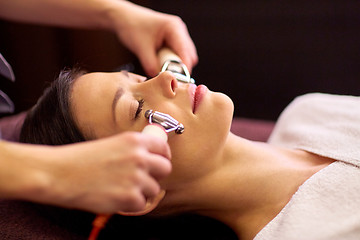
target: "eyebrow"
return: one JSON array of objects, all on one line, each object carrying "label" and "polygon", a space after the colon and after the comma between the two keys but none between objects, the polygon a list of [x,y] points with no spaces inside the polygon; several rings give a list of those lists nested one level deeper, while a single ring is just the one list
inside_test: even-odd
[{"label": "eyebrow", "polygon": [[124,92],[123,88],[119,87],[116,91],[113,99],[112,106],[112,112],[114,124],[116,122],[115,109],[117,103],[119,99],[120,99]]}]

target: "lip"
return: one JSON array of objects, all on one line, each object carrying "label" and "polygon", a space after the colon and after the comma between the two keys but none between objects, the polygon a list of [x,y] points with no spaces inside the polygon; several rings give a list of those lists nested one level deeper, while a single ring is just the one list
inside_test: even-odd
[{"label": "lip", "polygon": [[194,84],[190,84],[190,86],[189,88],[192,105],[193,114],[194,113],[195,113],[202,101],[208,90],[208,89],[205,85],[201,85],[197,86]]}]

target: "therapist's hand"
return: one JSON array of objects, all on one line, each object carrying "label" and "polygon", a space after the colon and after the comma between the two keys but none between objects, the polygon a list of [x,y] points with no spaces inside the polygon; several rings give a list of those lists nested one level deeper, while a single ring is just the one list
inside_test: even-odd
[{"label": "therapist's hand", "polygon": [[185,24],[179,17],[172,15],[157,12],[134,4],[127,1],[120,1],[119,4],[127,7],[125,12],[114,13],[112,16],[115,31],[122,43],[138,56],[143,67],[147,74],[152,77],[158,75],[160,67],[159,60],[157,57],[157,52],[161,47],[166,46],[172,49],[182,60],[184,64],[188,67],[189,71],[197,64],[198,60],[196,49]]},{"label": "therapist's hand", "polygon": [[[144,210],[146,199],[154,197],[160,193],[160,186],[158,181],[166,176],[171,172],[170,149],[167,143],[161,139],[134,132],[127,132],[100,140],[55,147],[40,147],[43,158],[41,164],[36,163],[37,159],[32,161],[32,166],[36,166],[37,179],[41,181],[40,187],[24,191],[28,193],[27,200],[56,205],[64,207],[80,209],[97,213],[113,213],[119,211],[130,212]],[[35,152],[35,147],[30,148],[34,155],[39,155]]]}]

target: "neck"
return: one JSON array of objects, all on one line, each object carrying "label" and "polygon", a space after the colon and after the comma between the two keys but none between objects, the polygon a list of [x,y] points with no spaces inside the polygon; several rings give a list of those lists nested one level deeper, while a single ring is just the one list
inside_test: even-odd
[{"label": "neck", "polygon": [[328,165],[330,161],[302,151],[277,148],[268,144],[249,141],[238,137],[230,133],[222,153],[216,158],[221,158],[221,164],[217,170],[186,186],[179,191],[169,192],[169,199],[181,204],[182,210],[189,211],[214,218],[225,223],[234,230],[240,239],[253,239],[258,232],[277,215],[288,202],[301,184],[316,172]]}]

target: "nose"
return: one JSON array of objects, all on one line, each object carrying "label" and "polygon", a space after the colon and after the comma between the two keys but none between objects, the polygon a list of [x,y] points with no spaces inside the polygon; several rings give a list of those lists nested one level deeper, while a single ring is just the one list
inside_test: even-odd
[{"label": "nose", "polygon": [[161,90],[164,95],[165,96],[170,98],[175,97],[176,94],[175,91],[178,86],[178,83],[174,75],[174,74],[169,71],[167,71],[160,73],[158,76],[153,79],[154,80],[156,84],[158,84]]}]

